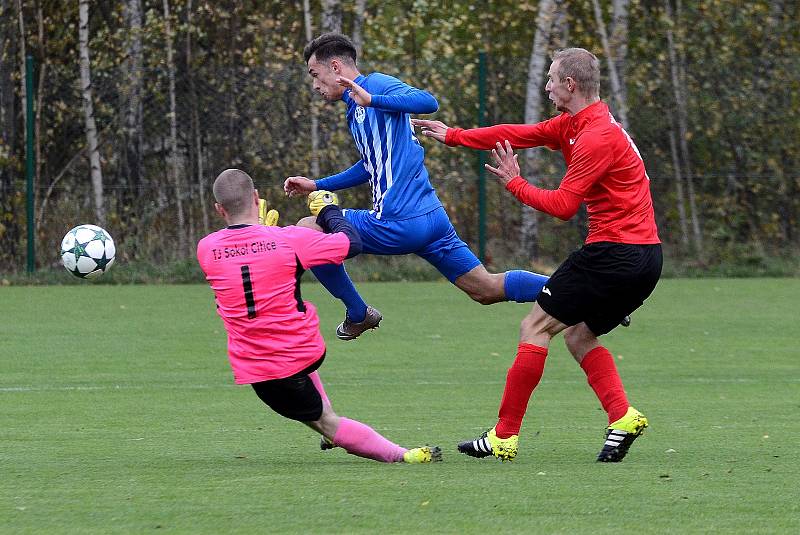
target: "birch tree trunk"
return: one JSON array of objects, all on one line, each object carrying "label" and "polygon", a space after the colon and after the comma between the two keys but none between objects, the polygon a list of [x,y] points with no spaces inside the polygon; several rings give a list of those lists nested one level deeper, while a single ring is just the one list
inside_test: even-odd
[{"label": "birch tree trunk", "polygon": [[556,14],[554,20],[553,27],[551,31],[551,48],[554,49],[562,48],[566,47],[569,40],[568,7],[569,0],[556,0]]},{"label": "birch tree trunk", "polygon": [[15,101],[12,75],[15,52],[12,46],[7,46],[15,41],[8,38],[13,32],[13,14],[8,0],[0,0],[0,143],[10,151],[13,149],[15,140]]},{"label": "birch tree trunk", "polygon": [[624,99],[623,91],[621,87],[622,84],[618,75],[614,53],[611,48],[602,11],[598,0],[592,0],[595,18],[602,45],[607,62],[613,107],[614,107],[614,114],[622,124],[625,130],[629,130],[628,114],[627,105]]},{"label": "birch tree trunk", "polygon": [[366,0],[355,0],[353,18],[352,40],[355,46],[357,54],[357,58],[361,58],[363,50],[363,26],[366,15]]},{"label": "birch tree trunk", "polygon": [[[679,84],[676,88],[680,98],[678,118],[681,125],[682,134],[679,139],[679,145],[683,157],[687,186],[687,194],[690,210],[690,219],[693,233],[698,252],[698,258],[705,263],[705,253],[699,211],[696,200],[693,170],[688,144],[689,137],[688,118],[688,98],[686,92],[687,83],[685,47],[680,47],[678,54]],[[676,0],[676,20],[682,20],[682,0]]]},{"label": "birch tree trunk", "polygon": [[128,32],[126,38],[127,57],[125,63],[127,79],[127,91],[125,107],[125,119],[124,134],[125,152],[124,163],[129,187],[136,188],[141,182],[142,148],[142,104],[141,100],[143,84],[142,12],[141,0],[127,0],[125,4],[125,16]]},{"label": "birch tree trunk", "polygon": [[175,68],[173,46],[173,33],[170,19],[169,0],[163,0],[163,10],[166,36],[167,65],[169,84],[169,102],[170,110],[168,115],[170,124],[169,149],[169,163],[170,173],[174,187],[177,212],[178,240],[178,249],[180,257],[187,253],[186,245],[185,218],[183,208],[183,192],[179,166],[177,144],[177,119],[175,85]]},{"label": "birch tree trunk", "polygon": [[[540,0],[536,23],[536,28],[529,63],[526,91],[525,112],[524,122],[529,124],[538,123],[541,119],[545,66],[549,44],[557,7],[555,0]],[[538,220],[536,211],[531,207],[523,206],[520,233],[520,248],[533,259],[538,256],[539,243]],[[525,153],[526,173],[528,177],[528,181],[537,186],[541,186],[541,167],[540,153],[538,149],[527,149]]]},{"label": "birch tree trunk", "polygon": [[[20,84],[21,110],[25,109],[27,96],[26,87],[26,39],[24,18],[21,0],[16,1],[18,16],[19,33],[20,37],[19,41],[20,61]],[[29,125],[27,125],[26,121],[23,121],[23,131],[22,129],[23,140],[27,139],[27,133]]]},{"label": "birch tree trunk", "polygon": [[329,32],[342,33],[342,11],[341,2],[338,0],[322,0],[322,15],[321,28],[323,32]]},{"label": "birch tree trunk", "polygon": [[699,261],[704,262],[704,254],[702,234],[696,204],[691,162],[688,147],[688,123],[687,100],[685,92],[685,72],[679,63],[672,27],[675,25],[670,0],[664,0],[665,11],[668,25],[666,31],[668,54],[670,65],[670,74],[677,114],[678,140],[678,146],[681,157],[684,177],[686,182],[690,217],[692,228],[693,245]]},{"label": "birch tree trunk", "polygon": [[196,85],[192,62],[193,61],[192,44],[193,20],[193,0],[187,0],[187,25],[186,48],[186,60],[192,111],[192,133],[195,145],[195,153],[199,201],[201,205],[203,235],[209,234],[210,230],[209,212],[207,204],[205,174],[202,141],[202,133],[200,127]]},{"label": "birch tree trunk", "polygon": [[[310,126],[311,148],[311,174],[313,178],[319,178],[320,172],[320,161],[319,148],[320,144],[319,121],[319,117],[320,113],[319,104],[315,97],[313,89],[309,89],[310,99],[311,122]],[[306,42],[310,42],[314,37],[313,26],[309,0],[303,0]]]},{"label": "birch tree trunk", "polygon": [[[13,14],[14,8],[12,3],[8,0],[0,0],[0,152],[7,158],[13,159],[15,155],[16,139],[16,101],[14,73],[17,55],[16,50],[18,40],[14,37],[16,20]],[[14,181],[11,170],[3,164],[0,168],[0,213],[11,213],[12,193],[12,185]],[[0,243],[10,259],[14,257],[18,245],[16,224],[12,220],[4,223],[4,231],[0,236]]]},{"label": "birch tree trunk", "polygon": [[627,86],[625,82],[627,78],[627,62],[629,18],[629,8],[630,0],[613,0],[612,5],[613,10],[610,31],[610,47],[614,55],[615,59],[616,72],[621,84],[619,89],[622,101],[626,103],[627,110]]},{"label": "birch tree trunk", "polygon": [[[34,120],[35,160],[34,189],[34,206],[39,205],[40,199],[39,186],[43,184],[41,173],[44,160],[41,149],[42,129],[41,130],[43,104],[45,83],[47,79],[47,74],[49,62],[48,57],[45,53],[47,49],[45,40],[44,25],[44,18],[41,4],[37,4],[37,20],[39,44],[42,54],[38,75],[38,84],[36,96],[36,112]],[[38,230],[39,225],[37,224],[34,229]],[[41,220],[37,218],[37,222]]]},{"label": "birch tree trunk", "polygon": [[672,159],[672,163],[676,189],[676,201],[679,218],[679,226],[681,233],[680,238],[682,246],[687,250],[689,246],[689,234],[686,213],[684,188],[679,155],[677,146],[675,128],[673,119],[673,126],[669,133],[670,148]]},{"label": "birch tree trunk", "polygon": [[95,210],[95,215],[99,225],[104,225],[106,219],[103,188],[103,180],[98,147],[98,139],[93,107],[90,66],[88,21],[89,17],[89,0],[79,0],[79,36],[80,70],[82,99],[89,160]]}]

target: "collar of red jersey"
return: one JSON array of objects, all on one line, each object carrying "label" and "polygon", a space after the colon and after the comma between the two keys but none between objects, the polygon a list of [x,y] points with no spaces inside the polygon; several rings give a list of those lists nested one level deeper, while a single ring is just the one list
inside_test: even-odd
[{"label": "collar of red jersey", "polygon": [[573,116],[571,118],[572,123],[575,128],[579,130],[592,120],[600,115],[608,113],[608,107],[604,101],[600,100],[591,104]]}]

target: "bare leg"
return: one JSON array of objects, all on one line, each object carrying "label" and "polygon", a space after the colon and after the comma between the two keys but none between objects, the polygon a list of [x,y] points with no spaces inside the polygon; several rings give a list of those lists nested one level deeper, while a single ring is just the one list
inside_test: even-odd
[{"label": "bare leg", "polygon": [[479,265],[455,280],[454,284],[468,295],[473,300],[482,304],[492,304],[506,300],[504,285],[505,273],[499,274],[495,274],[489,273],[483,265]]},{"label": "bare leg", "polygon": [[491,304],[503,301],[533,302],[550,277],[523,270],[514,270],[503,273],[495,274],[488,272],[483,265],[479,265],[459,277],[454,281],[455,285],[476,301],[482,304]]}]

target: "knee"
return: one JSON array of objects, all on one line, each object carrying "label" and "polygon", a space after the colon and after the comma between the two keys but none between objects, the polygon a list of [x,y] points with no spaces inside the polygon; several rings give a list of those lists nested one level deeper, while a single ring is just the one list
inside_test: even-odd
[{"label": "knee", "polygon": [[532,314],[528,314],[522,319],[520,327],[521,333],[523,337],[539,336],[546,333],[546,330],[541,322]]},{"label": "knee", "polygon": [[457,281],[457,283],[467,295],[474,301],[484,305],[488,305],[500,302],[505,300],[505,296],[503,286],[503,275],[490,274],[484,271],[482,275],[473,277],[470,281]]},{"label": "knee", "polygon": [[316,217],[310,216],[306,216],[299,220],[296,225],[302,227],[310,228],[317,230],[322,230],[320,226],[316,222]]},{"label": "knee", "polygon": [[472,300],[477,302],[483,305],[488,305],[496,303],[501,300],[498,296],[484,288],[479,289],[475,289],[467,292],[469,296]]},{"label": "knee", "polygon": [[323,411],[320,417],[317,421],[309,423],[309,426],[332,441],[340,424],[340,417],[334,413],[330,405],[323,405]]},{"label": "knee", "polygon": [[564,333],[564,338],[566,347],[576,360],[580,361],[586,353],[598,344],[597,337],[587,329],[578,325],[567,329]]},{"label": "knee", "polygon": [[564,331],[564,338],[565,344],[569,352],[574,355],[579,348],[581,344],[581,339],[576,332],[575,329],[571,328]]},{"label": "knee", "polygon": [[533,310],[522,320],[520,330],[520,341],[531,343],[545,347],[549,345],[550,340],[564,328],[564,325],[554,318],[545,313],[536,303]]}]

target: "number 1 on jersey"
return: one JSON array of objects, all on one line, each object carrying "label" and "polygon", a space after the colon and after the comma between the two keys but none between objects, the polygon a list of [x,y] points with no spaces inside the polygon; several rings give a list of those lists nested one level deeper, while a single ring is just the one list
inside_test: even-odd
[{"label": "number 1 on jersey", "polygon": [[253,288],[251,280],[250,269],[249,265],[241,265],[241,271],[244,293],[245,300],[247,308],[248,319],[254,319],[257,315],[255,302]]}]

